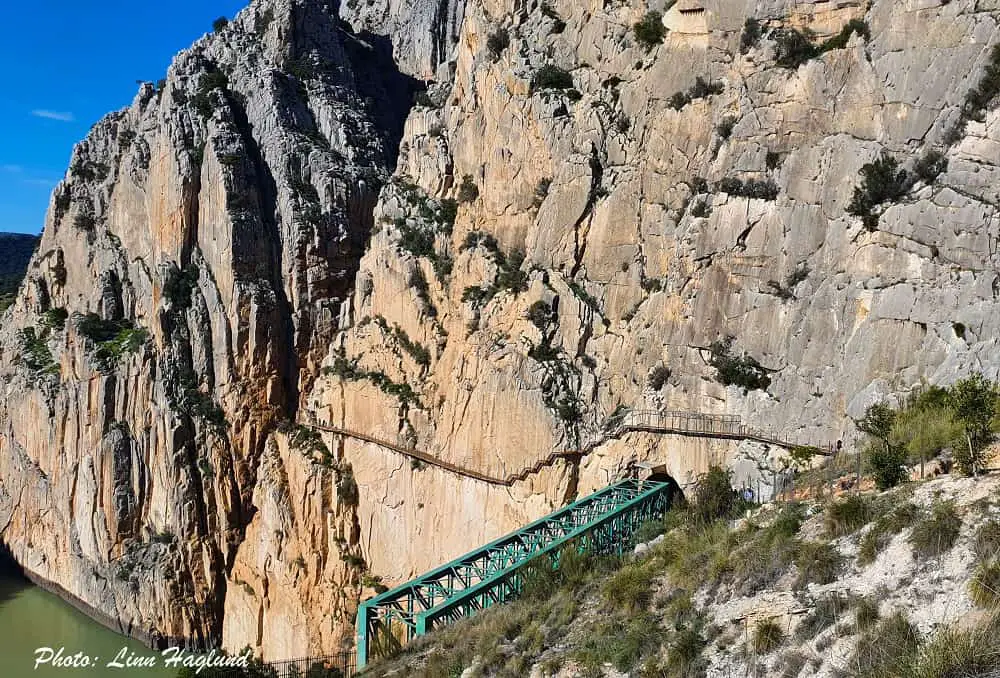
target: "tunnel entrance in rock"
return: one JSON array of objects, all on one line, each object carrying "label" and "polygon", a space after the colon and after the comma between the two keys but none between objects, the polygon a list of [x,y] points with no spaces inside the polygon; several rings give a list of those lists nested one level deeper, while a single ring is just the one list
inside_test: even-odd
[{"label": "tunnel entrance in rock", "polygon": [[685,503],[686,499],[680,486],[673,477],[669,474],[664,466],[658,466],[648,469],[648,476],[642,477],[643,480],[667,484],[669,488],[671,506]]}]

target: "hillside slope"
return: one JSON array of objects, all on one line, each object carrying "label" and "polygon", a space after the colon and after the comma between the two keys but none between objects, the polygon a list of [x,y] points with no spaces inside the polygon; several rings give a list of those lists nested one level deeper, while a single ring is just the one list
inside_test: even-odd
[{"label": "hillside slope", "polygon": [[698,525],[694,511],[677,510],[665,521],[668,533],[636,548],[636,556],[622,562],[569,559],[569,566],[556,577],[537,571],[529,576],[527,600],[499,607],[418,640],[398,657],[371,666],[371,677],[443,678],[447,676],[544,677],[611,676],[730,678],[734,676],[936,678],[991,675],[1000,668],[1000,621],[995,590],[1000,542],[1000,476],[985,479],[945,478],[900,488],[890,492],[759,508],[737,521]]}]

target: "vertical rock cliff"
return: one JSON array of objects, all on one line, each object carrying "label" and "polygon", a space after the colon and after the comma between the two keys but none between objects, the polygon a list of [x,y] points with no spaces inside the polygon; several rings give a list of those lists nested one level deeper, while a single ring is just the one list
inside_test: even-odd
[{"label": "vertical rock cliff", "polygon": [[[394,164],[412,84],[392,66],[391,52],[346,30],[329,4],[277,1],[256,3],[222,31],[204,38],[176,58],[164,81],[143,85],[131,107],[102,119],[73,153],[71,169],[54,194],[41,244],[15,305],[5,316],[3,335],[4,393],[0,418],[0,526],[4,542],[31,575],[57,586],[131,634],[192,639],[200,644],[220,642],[228,571],[254,514],[267,509],[260,483],[285,479],[266,450],[277,423],[292,418],[342,317],[372,225],[372,207]],[[316,472],[319,490],[335,494],[325,470]]]},{"label": "vertical rock cliff", "polygon": [[[357,601],[380,582],[395,583],[609,481],[637,461],[664,464],[682,484],[713,462],[768,457],[754,446],[634,433],[620,440],[601,438],[608,417],[624,408],[725,413],[821,443],[852,436],[851,420],[876,398],[900,395],[922,379],[945,384],[975,369],[997,377],[997,174],[1000,128],[989,86],[999,8],[988,2],[678,3],[663,12],[664,43],[638,44],[632,27],[654,6],[603,2],[495,0],[325,3],[312,0],[257,0],[224,29],[178,56],[164,81],[143,86],[131,107],[102,120],[74,152],[71,169],[53,196],[42,243],[0,334],[0,538],[24,567],[130,633],[252,647],[275,659],[334,649],[348,636]],[[525,472],[511,487],[460,476],[375,444],[319,434],[295,425],[316,418],[496,478]],[[885,155],[911,176],[859,215],[850,214],[863,167]],[[734,361],[749,355],[770,383],[765,390],[718,383],[713,366],[724,346]],[[549,460],[553,451],[586,451],[582,458]]]}]

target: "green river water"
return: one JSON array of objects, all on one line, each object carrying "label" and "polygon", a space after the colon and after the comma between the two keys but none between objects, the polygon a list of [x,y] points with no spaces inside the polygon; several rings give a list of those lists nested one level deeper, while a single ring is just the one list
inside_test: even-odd
[{"label": "green river water", "polygon": [[[178,672],[177,668],[165,669],[159,654],[138,642],[117,634],[98,624],[59,598],[26,581],[18,575],[0,565],[0,678],[113,678],[117,676],[144,678],[174,678]],[[55,668],[45,665],[35,668],[35,650],[40,647],[65,648],[64,655],[73,655],[80,652],[96,660],[96,666],[88,668]],[[124,648],[142,657],[157,657],[158,668],[121,668],[107,667]]]}]

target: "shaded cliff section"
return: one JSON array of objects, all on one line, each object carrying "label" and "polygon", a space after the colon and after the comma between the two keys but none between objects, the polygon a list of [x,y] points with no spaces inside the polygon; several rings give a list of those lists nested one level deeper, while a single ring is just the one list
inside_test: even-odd
[{"label": "shaded cliff section", "polygon": [[0,233],[0,313],[13,303],[13,298],[23,278],[29,262],[38,244],[38,237],[26,234],[6,233]]},{"label": "shaded cliff section", "polygon": [[350,32],[330,3],[260,0],[227,25],[177,56],[163,81],[143,84],[131,107],[105,117],[75,149],[68,174],[54,192],[40,245],[0,332],[0,541],[29,575],[70,597],[107,624],[156,644],[179,642],[205,646],[220,643],[228,575],[258,505],[255,496],[266,442],[279,422],[291,419],[342,317],[371,230],[373,204],[394,166],[407,107],[382,105],[383,101],[412,101],[415,84],[387,59],[392,50]]}]

